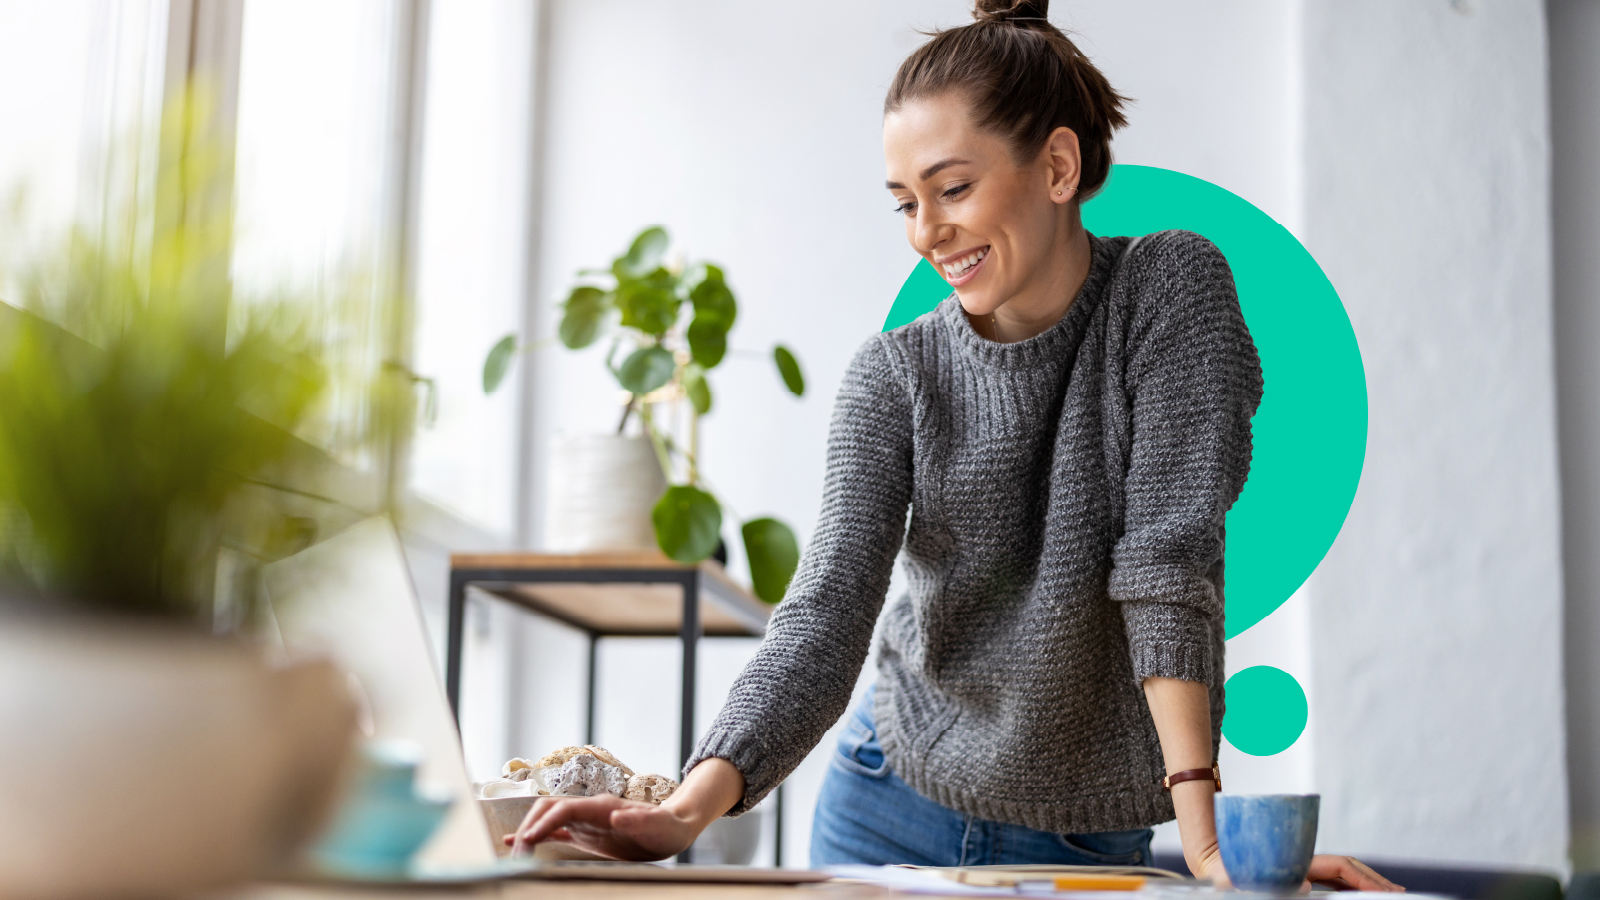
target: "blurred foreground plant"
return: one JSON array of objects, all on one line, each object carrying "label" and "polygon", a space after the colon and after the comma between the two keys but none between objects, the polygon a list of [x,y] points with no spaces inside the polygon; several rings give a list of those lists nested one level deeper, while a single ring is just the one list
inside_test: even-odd
[{"label": "blurred foreground plant", "polygon": [[[257,547],[297,550],[290,537],[304,528],[283,505],[261,497],[260,486],[294,482],[297,430],[328,430],[323,403],[335,374],[326,363],[328,347],[310,312],[328,304],[282,295],[257,303],[234,295],[229,279],[230,217],[220,149],[209,135],[203,97],[179,105],[186,115],[163,122],[159,173],[152,203],[130,209],[118,227],[75,231],[15,266],[0,301],[0,577],[17,592],[66,608],[200,618],[210,610],[219,548],[230,538]],[[360,426],[369,440],[404,424],[376,401]],[[354,378],[354,389],[383,395],[382,373]]]},{"label": "blurred foreground plant", "polygon": [[[690,564],[711,556],[720,542],[723,504],[709,491],[697,459],[699,419],[713,409],[713,396],[708,376],[728,355],[728,335],[737,317],[738,305],[721,268],[706,261],[690,266],[665,261],[670,237],[662,227],[645,228],[608,269],[579,271],[589,281],[574,288],[565,302],[557,336],[568,349],[588,348],[609,331],[613,338],[604,363],[628,395],[617,429],[619,436],[636,413],[653,446],[669,486],[654,508],[652,518],[658,545],[672,559]],[[770,603],[780,602],[798,563],[799,547],[791,528],[775,518],[763,517],[743,522],[741,533],[756,595]],[[514,335],[506,335],[491,349],[483,368],[484,391],[492,392],[500,386],[515,355],[522,349]],[[655,406],[686,401],[690,408],[687,447],[677,443],[662,426]],[[804,378],[795,355],[783,345],[775,345],[771,356],[784,387],[797,397],[804,394]],[[684,322],[684,307],[692,309],[692,319]],[[676,461],[683,462],[683,478],[678,477]]]}]

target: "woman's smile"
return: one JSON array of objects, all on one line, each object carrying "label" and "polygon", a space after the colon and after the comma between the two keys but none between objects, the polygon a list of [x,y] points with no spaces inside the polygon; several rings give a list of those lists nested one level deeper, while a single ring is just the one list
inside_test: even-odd
[{"label": "woman's smile", "polygon": [[961,287],[971,283],[975,279],[990,251],[991,247],[986,246],[937,259],[937,264],[948,283],[953,287]]}]

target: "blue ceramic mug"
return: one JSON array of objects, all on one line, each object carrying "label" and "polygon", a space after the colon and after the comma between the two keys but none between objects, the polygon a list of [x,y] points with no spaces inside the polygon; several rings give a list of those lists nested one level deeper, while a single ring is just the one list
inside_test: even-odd
[{"label": "blue ceramic mug", "polygon": [[1219,794],[1215,801],[1215,818],[1220,852],[1225,870],[1236,889],[1279,894],[1297,893],[1305,879],[1315,849],[1320,795],[1239,795]]},{"label": "blue ceramic mug", "polygon": [[403,879],[414,854],[430,838],[452,805],[450,797],[418,788],[414,779],[423,758],[422,747],[414,742],[397,740],[374,740],[363,745],[361,765],[329,829],[311,852],[315,865],[323,874],[360,879]]}]

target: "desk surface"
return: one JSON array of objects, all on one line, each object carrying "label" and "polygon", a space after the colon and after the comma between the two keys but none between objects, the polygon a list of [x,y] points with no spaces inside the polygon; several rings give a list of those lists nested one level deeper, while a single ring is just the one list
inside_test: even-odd
[{"label": "desk surface", "polygon": [[795,886],[773,885],[693,884],[556,881],[509,881],[486,885],[456,888],[402,887],[390,889],[276,885],[261,885],[227,896],[226,900],[394,900],[433,900],[438,897],[453,900],[692,900],[697,897],[712,900],[866,900],[870,898],[907,897],[875,886],[856,883],[811,884]]},{"label": "desk surface", "polygon": [[[759,636],[773,609],[727,575],[720,563],[710,559],[691,565],[675,562],[658,551],[606,551],[568,554],[536,553],[476,553],[451,555],[452,571],[483,578],[478,588],[539,613],[588,631],[609,635],[674,636],[680,632],[682,616],[682,588],[669,582],[651,582],[655,573],[699,572],[701,588],[700,615],[702,633],[712,636]],[[596,580],[601,575],[613,576],[615,580]],[[572,574],[572,581],[562,580],[565,572]]]}]

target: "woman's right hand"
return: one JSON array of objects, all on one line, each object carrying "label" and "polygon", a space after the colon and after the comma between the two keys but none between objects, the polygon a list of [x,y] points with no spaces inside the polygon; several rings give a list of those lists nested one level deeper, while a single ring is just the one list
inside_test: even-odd
[{"label": "woman's right hand", "polygon": [[566,798],[542,797],[536,800],[516,833],[504,836],[515,857],[531,853],[535,844],[547,840],[561,841],[595,854],[622,860],[658,860],[673,856],[690,846],[703,828],[671,808],[607,795]]},{"label": "woman's right hand", "polygon": [[535,801],[516,833],[503,837],[515,856],[531,853],[534,844],[549,840],[569,843],[580,849],[615,859],[644,861],[664,859],[686,850],[708,825],[739,803],[745,792],[744,776],[730,761],[714,757],[705,759],[689,772],[682,785],[659,806],[608,795],[578,798],[541,797]]}]

